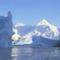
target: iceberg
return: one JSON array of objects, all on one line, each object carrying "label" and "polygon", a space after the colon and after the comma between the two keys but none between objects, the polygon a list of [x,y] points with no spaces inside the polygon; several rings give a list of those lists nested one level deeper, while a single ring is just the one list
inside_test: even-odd
[{"label": "iceberg", "polygon": [[8,15],[7,17],[4,16],[0,16],[0,47],[5,47],[3,48],[12,47],[12,41],[11,37],[13,33],[12,30],[12,15],[10,11],[9,10]]}]

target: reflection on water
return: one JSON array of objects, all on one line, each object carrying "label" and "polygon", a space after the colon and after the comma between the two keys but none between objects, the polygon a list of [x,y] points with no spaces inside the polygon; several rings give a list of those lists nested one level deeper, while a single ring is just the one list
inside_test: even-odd
[{"label": "reflection on water", "polygon": [[2,48],[0,50],[0,60],[60,60],[60,48],[56,47],[58,48],[54,47],[55,48],[51,47],[47,48],[41,47],[23,47],[19,46],[21,47],[8,48],[9,49],[5,48],[6,49]]}]

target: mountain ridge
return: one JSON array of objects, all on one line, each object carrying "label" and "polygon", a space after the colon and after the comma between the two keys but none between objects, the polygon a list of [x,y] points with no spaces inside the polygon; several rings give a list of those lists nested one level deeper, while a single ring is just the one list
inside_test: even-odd
[{"label": "mountain ridge", "polygon": [[[27,36],[25,35],[32,34],[30,35],[34,36],[32,35],[41,36],[45,38],[52,39],[59,39],[60,33],[58,28],[54,25],[50,24],[47,20],[43,19],[43,20],[37,23],[36,26],[32,26],[24,24],[25,23],[19,24],[18,25],[20,26],[16,26],[16,24],[13,29],[17,30],[17,35],[22,36],[20,37],[25,36]],[[15,33],[16,35],[16,32]]]}]

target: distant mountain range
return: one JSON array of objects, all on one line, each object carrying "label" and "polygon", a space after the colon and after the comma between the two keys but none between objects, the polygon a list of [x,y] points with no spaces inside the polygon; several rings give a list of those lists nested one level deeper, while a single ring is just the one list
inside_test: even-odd
[{"label": "distant mountain range", "polygon": [[[24,42],[23,44],[32,44],[32,38],[33,38],[33,36],[42,37],[42,38],[46,38],[47,39],[53,40],[54,39],[54,40],[59,40],[60,39],[60,29],[55,26],[56,26],[49,23],[47,20],[43,19],[42,21],[39,22],[35,26],[30,26],[22,23],[16,23],[16,25],[14,25],[13,30],[14,31],[14,34],[13,37],[12,37],[14,41],[20,41],[20,40],[23,40],[27,42]],[[17,38],[17,40],[15,38]],[[17,35],[15,36],[15,35]],[[15,40],[14,39],[15,39]],[[20,43],[19,44],[20,44]]]}]

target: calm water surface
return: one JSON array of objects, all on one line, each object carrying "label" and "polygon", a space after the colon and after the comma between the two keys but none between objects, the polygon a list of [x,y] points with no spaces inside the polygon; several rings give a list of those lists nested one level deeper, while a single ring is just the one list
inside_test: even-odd
[{"label": "calm water surface", "polygon": [[21,47],[16,47],[10,48],[6,49],[8,48],[0,48],[0,60],[60,60],[60,48],[56,47],[25,47],[27,46],[23,47],[19,46]]}]

